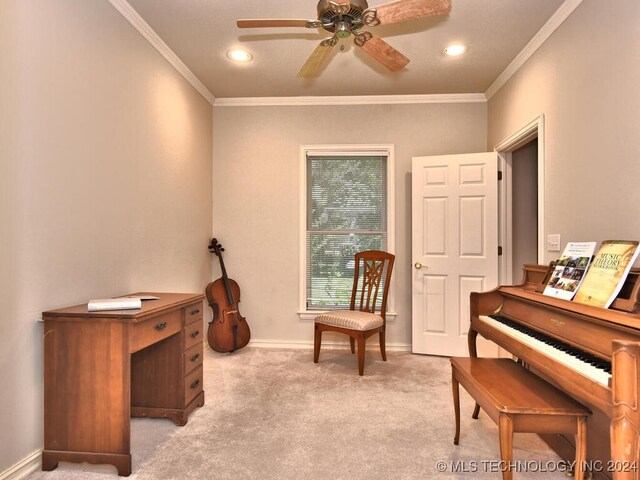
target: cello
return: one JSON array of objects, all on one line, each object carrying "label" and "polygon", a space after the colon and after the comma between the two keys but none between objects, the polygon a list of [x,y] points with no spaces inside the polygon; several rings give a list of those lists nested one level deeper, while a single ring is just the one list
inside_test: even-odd
[{"label": "cello", "polygon": [[206,296],[213,313],[213,318],[208,327],[208,343],[214,351],[232,353],[236,350],[247,345],[250,339],[250,330],[245,318],[241,316],[237,304],[240,299],[240,289],[237,283],[228,277],[222,256],[224,249],[217,239],[213,238],[208,248],[219,258],[222,273],[222,277],[210,283],[205,290]]}]

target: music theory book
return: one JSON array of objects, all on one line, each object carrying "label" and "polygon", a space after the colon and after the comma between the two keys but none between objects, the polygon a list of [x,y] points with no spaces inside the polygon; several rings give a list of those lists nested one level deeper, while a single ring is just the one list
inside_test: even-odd
[{"label": "music theory book", "polygon": [[553,271],[550,279],[543,292],[544,294],[567,300],[572,300],[584,278],[594,253],[597,242],[570,242],[566,246]]},{"label": "music theory book", "polygon": [[609,307],[618,294],[630,269],[633,265],[639,253],[638,241],[609,240],[602,242],[577,294],[573,300],[579,303],[605,308]]}]

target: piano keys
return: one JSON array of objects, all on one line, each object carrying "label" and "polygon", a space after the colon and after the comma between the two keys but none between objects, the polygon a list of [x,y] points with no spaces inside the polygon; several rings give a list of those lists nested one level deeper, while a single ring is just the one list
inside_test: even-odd
[{"label": "piano keys", "polygon": [[583,375],[607,387],[611,385],[611,362],[590,354],[581,349],[527,327],[500,315],[483,316],[479,316],[479,320],[505,333],[516,340],[526,343],[549,358],[550,362],[556,361],[572,369],[578,374]]}]

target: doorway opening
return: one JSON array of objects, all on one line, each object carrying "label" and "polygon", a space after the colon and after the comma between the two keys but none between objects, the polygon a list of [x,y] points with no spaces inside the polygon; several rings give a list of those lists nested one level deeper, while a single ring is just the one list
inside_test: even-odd
[{"label": "doorway opening", "polygon": [[538,139],[536,138],[512,152],[511,165],[512,205],[512,246],[511,250],[512,264],[512,280],[517,283],[522,273],[522,264],[537,264],[538,234],[538,227],[537,222],[538,212],[537,195]]},{"label": "doorway opening", "polygon": [[499,186],[499,243],[502,247],[502,254],[499,258],[499,284],[520,283],[522,276],[522,265],[526,263],[544,263],[544,118],[541,114],[517,132],[498,144],[495,149],[499,156],[499,168],[502,173],[502,180]]}]

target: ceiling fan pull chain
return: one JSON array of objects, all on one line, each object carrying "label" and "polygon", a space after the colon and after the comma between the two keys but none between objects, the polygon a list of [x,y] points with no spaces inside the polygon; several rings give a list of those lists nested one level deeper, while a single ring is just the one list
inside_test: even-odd
[{"label": "ceiling fan pull chain", "polygon": [[366,31],[355,33],[354,34],[354,42],[358,47],[362,47],[366,42],[370,40],[373,36],[370,32]]},{"label": "ceiling fan pull chain", "polygon": [[381,22],[377,14],[376,8],[368,8],[362,12],[362,20],[365,25],[372,27],[378,26]]}]

